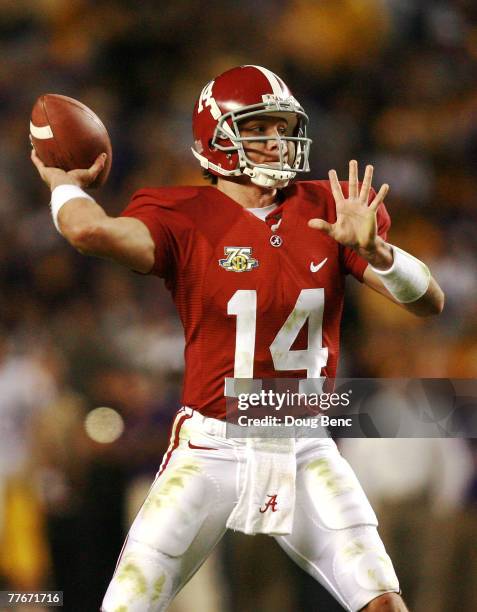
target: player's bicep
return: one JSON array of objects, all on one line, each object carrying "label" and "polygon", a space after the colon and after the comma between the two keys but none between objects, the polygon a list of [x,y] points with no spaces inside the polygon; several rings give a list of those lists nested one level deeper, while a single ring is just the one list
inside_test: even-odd
[{"label": "player's bicep", "polygon": [[141,273],[147,273],[152,270],[155,260],[155,245],[149,229],[141,220],[130,217],[121,217],[117,218],[107,217],[102,224],[102,229],[99,233],[99,242],[96,248],[100,251],[94,254],[108,258]]},{"label": "player's bicep", "polygon": [[154,196],[145,191],[136,193],[127,207],[121,214],[121,219],[132,219],[143,225],[147,233],[147,242],[140,241],[141,247],[140,253],[141,259],[141,266],[127,264],[134,269],[141,272],[151,273],[165,280],[168,287],[173,282],[177,271],[182,264],[183,250],[189,241],[191,233],[191,227],[183,215],[179,214],[175,207],[163,204]]}]

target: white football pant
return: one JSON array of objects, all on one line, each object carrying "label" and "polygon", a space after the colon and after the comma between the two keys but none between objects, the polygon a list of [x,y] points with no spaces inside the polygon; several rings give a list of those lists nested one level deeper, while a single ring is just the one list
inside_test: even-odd
[{"label": "white football pant", "polygon": [[[245,452],[246,440],[225,439],[225,422],[207,418],[188,408],[181,408],[173,424],[170,446],[148,495],[130,530],[102,605],[102,612],[160,612],[166,610],[172,599],[195,573],[225,532],[227,520],[237,501],[246,460]],[[317,580],[348,610],[357,611],[373,599],[386,592],[399,592],[399,584],[390,559],[377,532],[377,519],[352,469],[329,438],[299,438],[297,442],[296,506],[292,534],[276,537],[279,544],[296,563]]]}]

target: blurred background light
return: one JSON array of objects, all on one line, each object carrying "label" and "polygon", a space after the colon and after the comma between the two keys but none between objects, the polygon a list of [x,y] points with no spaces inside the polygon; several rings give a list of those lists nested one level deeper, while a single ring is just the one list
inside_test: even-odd
[{"label": "blurred background light", "polygon": [[114,442],[120,437],[124,430],[124,422],[120,414],[116,411],[107,407],[98,407],[87,414],[85,421],[85,429],[89,437],[96,442],[105,444]]}]

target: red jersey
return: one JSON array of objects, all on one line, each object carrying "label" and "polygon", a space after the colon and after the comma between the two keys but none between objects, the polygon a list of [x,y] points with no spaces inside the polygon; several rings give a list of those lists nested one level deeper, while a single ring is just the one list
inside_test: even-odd
[{"label": "red jersey", "polygon": [[[351,249],[342,246],[324,233],[307,227],[308,219],[319,217],[333,224],[336,220],[335,204],[328,181],[294,182],[281,192],[282,203],[263,221],[213,186],[146,189],[136,192],[122,215],[139,219],[148,227],[155,244],[155,263],[151,273],[163,278],[172,294],[184,328],[185,338],[185,372],[182,403],[210,417],[225,418],[224,378],[335,377],[339,353],[339,336],[346,274],[350,273],[361,281],[368,263]],[[382,204],[378,210],[378,233],[385,240],[391,219]],[[343,193],[347,197],[347,183],[342,183]]]}]

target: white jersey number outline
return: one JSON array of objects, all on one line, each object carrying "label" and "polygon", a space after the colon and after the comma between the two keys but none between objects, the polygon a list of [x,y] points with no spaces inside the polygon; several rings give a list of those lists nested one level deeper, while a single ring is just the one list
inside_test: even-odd
[{"label": "white jersey number outline", "polygon": [[[306,370],[308,378],[319,378],[321,374],[321,369],[326,366],[328,358],[328,348],[322,346],[322,327],[324,307],[324,288],[314,288],[301,290],[294,308],[281,328],[270,346],[273,363],[276,371],[294,370]],[[227,314],[236,316],[236,340],[234,366],[234,378],[253,378],[253,367],[255,347],[256,328],[257,290],[237,290],[227,304]],[[308,319],[308,345],[306,349],[296,350],[290,350],[300,331]]]}]

